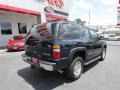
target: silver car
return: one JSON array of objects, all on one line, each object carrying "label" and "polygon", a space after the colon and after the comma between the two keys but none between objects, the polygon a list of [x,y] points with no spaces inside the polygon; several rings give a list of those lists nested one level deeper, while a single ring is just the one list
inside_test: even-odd
[{"label": "silver car", "polygon": [[120,40],[120,36],[117,36],[113,34],[111,34],[105,37],[107,41],[108,40]]}]

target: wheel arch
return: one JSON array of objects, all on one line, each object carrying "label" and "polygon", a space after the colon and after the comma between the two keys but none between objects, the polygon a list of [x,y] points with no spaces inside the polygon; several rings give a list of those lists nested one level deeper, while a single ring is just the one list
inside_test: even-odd
[{"label": "wheel arch", "polygon": [[80,56],[83,60],[84,63],[86,59],[86,48],[82,47],[77,47],[79,48],[75,48],[70,51],[69,59],[72,63],[73,59],[77,56]]}]

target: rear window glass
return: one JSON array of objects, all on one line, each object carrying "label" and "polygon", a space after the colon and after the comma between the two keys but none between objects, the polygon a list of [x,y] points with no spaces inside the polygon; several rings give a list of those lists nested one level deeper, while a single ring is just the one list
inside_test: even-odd
[{"label": "rear window glass", "polygon": [[57,37],[56,30],[57,32],[57,27],[56,29],[57,23],[55,22],[49,22],[51,23],[46,23],[37,25],[32,28],[30,32],[30,35],[39,39],[40,40],[51,40],[53,38]]},{"label": "rear window glass", "polygon": [[14,36],[13,39],[16,40],[21,40],[25,39],[25,36]]}]

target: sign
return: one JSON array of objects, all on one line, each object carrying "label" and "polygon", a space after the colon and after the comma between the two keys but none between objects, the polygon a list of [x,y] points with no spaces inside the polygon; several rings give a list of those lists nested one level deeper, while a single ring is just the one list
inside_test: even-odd
[{"label": "sign", "polygon": [[64,7],[64,3],[63,0],[36,0],[34,1],[41,2],[49,2],[47,3],[53,6],[60,7],[58,8],[63,8]]},{"label": "sign", "polygon": [[62,8],[64,7],[64,3],[63,0],[48,0],[48,2],[49,4],[57,7]]},{"label": "sign", "polygon": [[44,8],[45,11],[49,13],[54,13],[54,9],[52,7],[48,6]]},{"label": "sign", "polygon": [[44,2],[47,0],[38,0],[36,1]]}]

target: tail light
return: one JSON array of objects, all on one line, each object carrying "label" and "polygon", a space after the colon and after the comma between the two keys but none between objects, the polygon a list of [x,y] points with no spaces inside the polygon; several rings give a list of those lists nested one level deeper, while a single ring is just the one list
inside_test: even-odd
[{"label": "tail light", "polygon": [[54,45],[53,46],[53,58],[57,59],[61,58],[60,47],[61,46],[56,44]]}]

